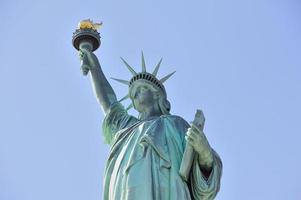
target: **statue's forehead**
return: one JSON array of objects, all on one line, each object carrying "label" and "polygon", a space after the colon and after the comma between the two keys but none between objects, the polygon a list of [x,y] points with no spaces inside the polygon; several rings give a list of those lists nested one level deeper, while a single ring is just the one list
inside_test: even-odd
[{"label": "statue's forehead", "polygon": [[135,82],[129,89],[129,93],[131,97],[133,93],[136,92],[137,89],[141,87],[145,87],[150,88],[156,89],[155,88],[149,81],[145,80],[137,80],[139,81],[135,81]]}]

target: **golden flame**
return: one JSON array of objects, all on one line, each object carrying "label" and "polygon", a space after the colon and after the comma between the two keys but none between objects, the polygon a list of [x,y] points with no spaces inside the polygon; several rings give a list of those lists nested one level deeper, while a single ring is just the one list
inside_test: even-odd
[{"label": "golden flame", "polygon": [[80,29],[90,29],[95,30],[95,31],[101,27],[102,23],[103,22],[97,23],[92,23],[94,22],[89,19],[85,20],[83,20],[79,22],[78,27]]}]

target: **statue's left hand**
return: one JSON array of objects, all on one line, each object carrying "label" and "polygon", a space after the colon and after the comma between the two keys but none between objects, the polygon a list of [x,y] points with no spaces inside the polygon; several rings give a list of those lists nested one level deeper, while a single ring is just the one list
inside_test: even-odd
[{"label": "statue's left hand", "polygon": [[187,141],[194,149],[198,154],[200,159],[199,159],[201,163],[199,164],[210,165],[212,164],[213,157],[211,148],[205,135],[203,131],[198,127],[193,124],[192,124],[191,128],[188,128],[185,138]]}]

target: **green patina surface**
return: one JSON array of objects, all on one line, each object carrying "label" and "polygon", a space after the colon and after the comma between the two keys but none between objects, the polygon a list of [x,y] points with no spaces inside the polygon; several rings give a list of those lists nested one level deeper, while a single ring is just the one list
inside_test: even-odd
[{"label": "green patina surface", "polygon": [[202,200],[213,199],[219,190],[220,180],[222,165],[218,156],[214,151],[214,162],[212,171],[208,178],[203,174],[196,159],[193,164],[189,181],[185,182],[178,173],[186,143],[184,137],[189,125],[185,120],[178,116],[168,115],[163,115],[145,120],[140,120],[127,114],[126,110],[118,103],[112,105],[109,113],[106,117],[103,124],[103,132],[107,142],[111,143],[111,149],[106,168],[104,187],[104,199],[127,199],[134,200],[138,199],[151,200],[157,199],[168,200],[184,200],[195,199]]},{"label": "green patina surface", "polygon": [[[133,76],[130,80],[114,79],[129,86],[129,93],[122,100],[130,98],[132,102],[128,108],[134,107],[139,113],[138,117],[131,116],[116,98],[116,94],[103,73],[97,57],[93,52],[94,43],[89,40],[72,40],[78,42],[79,54],[82,61],[81,68],[84,75],[90,74],[95,95],[104,112],[103,133],[105,142],[111,145],[111,150],[106,165],[103,200],[210,200],[214,198],[219,190],[222,171],[222,164],[218,155],[211,147],[203,131],[204,119],[202,115],[195,118],[194,122],[190,125],[181,117],[170,114],[170,105],[163,83],[174,73],[172,73],[159,80],[156,76],[162,60],[158,63],[153,73],[147,73],[143,53],[142,57],[142,72],[137,73],[126,61],[122,59]],[[84,38],[82,31],[77,29],[76,34]]]}]

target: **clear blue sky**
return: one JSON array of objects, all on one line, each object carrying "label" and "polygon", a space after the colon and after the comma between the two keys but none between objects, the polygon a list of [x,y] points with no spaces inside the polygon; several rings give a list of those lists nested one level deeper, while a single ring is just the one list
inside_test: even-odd
[{"label": "clear blue sky", "polygon": [[[140,66],[140,51],[144,51],[148,69],[152,70],[162,56],[163,60],[159,78],[176,69],[176,74],[165,84],[172,107],[172,113],[191,121],[197,108],[203,109],[206,117],[205,131],[211,144],[221,156],[224,166],[221,190],[216,199],[221,200],[299,200],[301,196],[300,184],[301,174],[301,128],[300,124],[301,102],[301,2],[297,0],[285,0],[171,1],[142,1],[138,0],[128,1],[78,1],[1,0],[0,5],[1,28],[0,33],[0,170],[0,200],[101,200],[104,168],[109,147],[103,144],[101,126],[103,114],[93,95],[89,78],[82,75],[79,69],[79,60],[76,52],[71,43],[71,38],[79,20],[89,18],[98,21],[102,20],[104,25],[101,31],[102,46],[96,51],[106,76],[129,79],[130,75],[118,57],[123,57],[138,70]],[[120,98],[128,91],[124,86],[111,81],[113,87]]]}]

